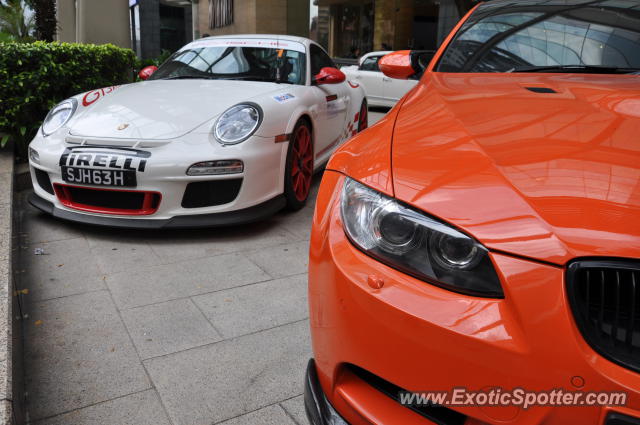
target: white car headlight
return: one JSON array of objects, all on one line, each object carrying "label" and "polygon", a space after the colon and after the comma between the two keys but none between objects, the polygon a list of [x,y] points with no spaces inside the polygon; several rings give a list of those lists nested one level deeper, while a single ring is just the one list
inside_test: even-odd
[{"label": "white car headlight", "polygon": [[56,131],[66,124],[73,115],[77,107],[77,101],[74,99],[68,99],[55,106],[47,115],[42,124],[42,132],[44,136],[48,136]]},{"label": "white car headlight", "polygon": [[487,249],[477,241],[456,229],[425,214],[371,189],[347,177],[342,191],[341,206],[341,215],[346,235],[355,246],[365,253],[390,266],[425,281],[453,291],[475,296],[500,298],[504,296],[500,282]]},{"label": "white car headlight", "polygon": [[257,129],[261,123],[263,114],[260,106],[253,104],[245,103],[233,106],[223,113],[218,119],[214,127],[214,135],[217,141],[224,145],[231,145],[241,143],[250,137]]}]

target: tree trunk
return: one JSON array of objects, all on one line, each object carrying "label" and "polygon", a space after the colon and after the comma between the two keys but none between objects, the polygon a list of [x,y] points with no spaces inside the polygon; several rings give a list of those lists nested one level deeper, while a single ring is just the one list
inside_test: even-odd
[{"label": "tree trunk", "polygon": [[54,40],[57,28],[56,11],[56,0],[31,0],[35,12],[36,24],[36,35],[39,40],[48,41],[50,42]]}]

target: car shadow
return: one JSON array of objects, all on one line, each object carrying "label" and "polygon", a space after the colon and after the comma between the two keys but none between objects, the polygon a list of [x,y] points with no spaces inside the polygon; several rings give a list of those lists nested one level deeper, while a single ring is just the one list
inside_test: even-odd
[{"label": "car shadow", "polygon": [[113,228],[76,223],[61,220],[39,211],[29,205],[26,200],[28,192],[23,193],[22,209],[24,217],[23,221],[29,226],[65,233],[84,234],[87,238],[107,241],[136,242],[145,241],[152,244],[156,242],[166,243],[170,241],[177,243],[181,241],[187,242],[236,240],[243,237],[258,239],[262,236],[267,236],[277,228],[291,226],[290,232],[304,238],[306,230],[310,230],[315,200],[323,174],[324,168],[313,177],[310,196],[306,206],[299,211],[281,210],[269,218],[256,222],[230,226],[220,227],[185,229],[131,229]]}]

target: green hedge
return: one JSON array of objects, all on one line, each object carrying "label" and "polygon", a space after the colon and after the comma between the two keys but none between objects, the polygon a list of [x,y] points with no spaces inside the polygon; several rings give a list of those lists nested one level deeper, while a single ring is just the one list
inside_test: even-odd
[{"label": "green hedge", "polygon": [[89,90],[131,82],[136,59],[134,51],[110,45],[102,45],[37,42],[33,43],[0,43],[0,144],[4,145],[10,140],[14,141],[19,154],[24,154],[27,145],[33,137],[50,108],[66,98]]}]

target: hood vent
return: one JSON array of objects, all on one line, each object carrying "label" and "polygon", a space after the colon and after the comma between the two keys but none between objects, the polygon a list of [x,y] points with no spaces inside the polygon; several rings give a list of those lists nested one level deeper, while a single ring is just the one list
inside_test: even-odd
[{"label": "hood vent", "polygon": [[544,94],[557,94],[558,92],[552,89],[553,88],[543,87],[524,87],[528,90],[535,93]]}]

